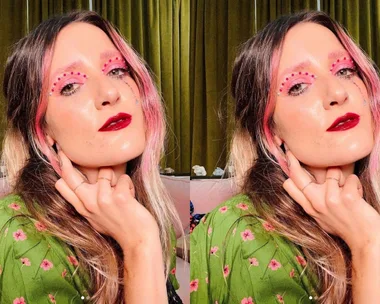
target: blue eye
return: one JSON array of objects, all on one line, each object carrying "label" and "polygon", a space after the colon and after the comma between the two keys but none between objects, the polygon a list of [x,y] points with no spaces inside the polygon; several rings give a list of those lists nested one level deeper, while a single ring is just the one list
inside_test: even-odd
[{"label": "blue eye", "polygon": [[66,85],[61,89],[60,94],[64,96],[69,96],[73,94],[79,89],[80,85],[76,83],[71,83]]},{"label": "blue eye", "polygon": [[336,74],[338,76],[345,78],[350,78],[356,74],[356,69],[354,68],[343,68],[339,70]]},{"label": "blue eye", "polygon": [[295,96],[297,96],[303,93],[307,88],[307,84],[305,83],[299,83],[294,85],[289,89],[288,94],[288,95]]},{"label": "blue eye", "polygon": [[114,68],[116,69],[112,69],[108,74],[109,75],[112,77],[119,78],[123,78],[128,72],[129,71],[125,68]]}]

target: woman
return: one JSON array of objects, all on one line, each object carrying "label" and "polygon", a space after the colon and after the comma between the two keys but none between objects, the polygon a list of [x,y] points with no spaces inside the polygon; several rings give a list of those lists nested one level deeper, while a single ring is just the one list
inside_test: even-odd
[{"label": "woman", "polygon": [[173,238],[173,225],[179,223],[176,212],[163,188],[157,169],[163,146],[165,127],[162,105],[149,73],[141,60],[108,22],[94,12],[79,12],[46,20],[17,44],[7,62],[4,80],[4,91],[8,104],[7,116],[9,126],[4,141],[4,157],[13,194],[0,201],[0,274],[0,303],[81,303],[85,300],[96,303],[134,303],[151,302],[158,303],[180,303],[171,284],[177,285],[174,275],[175,246]]},{"label": "woman", "polygon": [[192,273],[191,278],[191,303],[257,303],[377,303],[379,298],[380,258],[379,174],[379,78],[371,62],[337,23],[322,12],[307,12],[276,19],[245,44],[233,67],[232,93],[236,101],[235,117],[237,125],[231,150],[231,157],[237,171],[236,180],[241,187],[241,194],[212,211],[193,232],[191,246]]}]

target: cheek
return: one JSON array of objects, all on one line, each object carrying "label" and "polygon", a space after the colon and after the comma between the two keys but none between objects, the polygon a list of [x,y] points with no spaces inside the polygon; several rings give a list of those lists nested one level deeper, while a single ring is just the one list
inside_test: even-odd
[{"label": "cheek", "polygon": [[276,126],[278,133],[282,138],[284,140],[290,140],[290,138],[301,140],[305,140],[305,138],[313,136],[315,139],[320,132],[323,125],[323,117],[317,107],[313,107],[312,105],[303,107],[297,106],[290,106],[284,104],[276,108],[274,118]]},{"label": "cheek", "polygon": [[72,140],[78,137],[78,134],[81,133],[92,130],[95,126],[95,122],[94,117],[89,111],[83,108],[67,107],[56,107],[52,106],[47,109],[46,116],[46,120],[49,128],[53,133],[57,137],[68,137]]}]

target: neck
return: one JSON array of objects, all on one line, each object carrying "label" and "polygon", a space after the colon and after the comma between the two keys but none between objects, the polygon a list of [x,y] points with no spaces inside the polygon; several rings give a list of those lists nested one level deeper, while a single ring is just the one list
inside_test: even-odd
[{"label": "neck", "polygon": [[[327,169],[329,168],[320,168],[305,166],[305,169],[313,175],[319,185],[326,181],[326,177]],[[344,179],[342,180],[344,180],[350,175],[354,173],[355,163],[336,167],[339,168],[342,172]]]},{"label": "neck", "polygon": [[[91,168],[78,166],[77,168],[86,176],[90,184],[94,184],[96,183],[98,179],[99,171],[102,167],[98,168]],[[127,164],[125,162],[124,164],[112,166],[106,167],[113,169],[112,186],[115,186],[120,176],[126,173],[126,168]]]}]

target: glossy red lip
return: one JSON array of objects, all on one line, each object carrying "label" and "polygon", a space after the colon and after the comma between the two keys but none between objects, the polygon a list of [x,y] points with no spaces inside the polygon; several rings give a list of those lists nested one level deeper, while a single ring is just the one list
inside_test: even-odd
[{"label": "glossy red lip", "polygon": [[122,129],[126,127],[130,124],[132,120],[132,116],[126,113],[118,113],[118,114],[114,116],[109,118],[105,123],[98,131],[102,132],[111,131],[116,131]]},{"label": "glossy red lip", "polygon": [[354,127],[358,124],[360,120],[360,116],[354,113],[346,113],[346,114],[336,119],[333,123],[326,131],[330,132],[339,131],[344,131],[350,129]]}]

